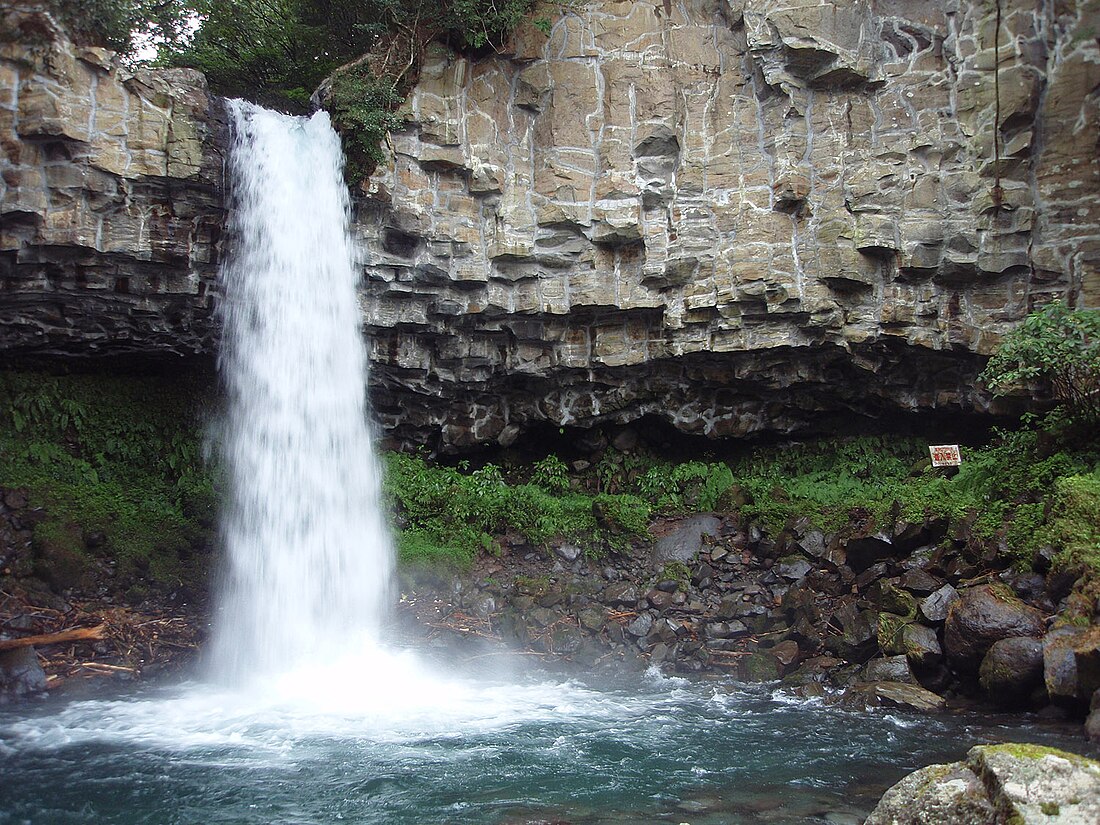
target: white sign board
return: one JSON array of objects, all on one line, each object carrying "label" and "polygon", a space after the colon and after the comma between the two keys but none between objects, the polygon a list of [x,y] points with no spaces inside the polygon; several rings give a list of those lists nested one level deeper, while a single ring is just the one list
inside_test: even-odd
[{"label": "white sign board", "polygon": [[933,467],[953,466],[957,466],[961,465],[961,455],[958,445],[938,445],[929,447]]}]

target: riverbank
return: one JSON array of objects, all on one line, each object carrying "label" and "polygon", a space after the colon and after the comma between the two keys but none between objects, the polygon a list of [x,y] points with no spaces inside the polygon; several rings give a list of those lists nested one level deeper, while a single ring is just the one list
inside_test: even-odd
[{"label": "riverbank", "polygon": [[[416,617],[428,635],[481,638],[578,669],[659,667],[670,673],[728,674],[742,680],[782,680],[803,695],[858,705],[892,704],[929,710],[973,705],[1085,722],[1095,690],[1088,662],[1099,655],[1100,480],[1096,448],[1035,428],[973,438],[956,473],[929,467],[926,437],[914,431],[737,447],[687,440],[645,422],[635,427],[575,431],[564,428],[490,455],[446,463],[421,454],[386,453],[385,506],[392,515],[401,570],[401,612]],[[182,385],[178,376],[117,377],[3,372],[8,404],[1,417],[0,498],[0,633],[11,638],[106,624],[108,639],[46,655],[44,678],[56,680],[97,670],[130,679],[181,668],[205,635],[217,550],[216,514],[220,476],[215,455],[203,446],[218,408],[210,374],[195,369]],[[132,642],[136,626],[148,629],[140,646]]]}]

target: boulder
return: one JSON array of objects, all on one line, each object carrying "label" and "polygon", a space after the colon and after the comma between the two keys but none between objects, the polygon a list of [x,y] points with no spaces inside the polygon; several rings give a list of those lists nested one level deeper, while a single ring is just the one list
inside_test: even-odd
[{"label": "boulder", "polygon": [[790,669],[798,660],[801,655],[801,651],[797,642],[791,639],[787,639],[776,644],[770,651],[783,671]]},{"label": "boulder", "polygon": [[33,645],[0,652],[0,703],[14,699],[20,699],[46,690],[46,676],[38,661],[37,654]]},{"label": "boulder", "polygon": [[980,779],[961,762],[948,765],[931,765],[908,775],[888,790],[867,819],[864,825],[983,825],[997,822],[997,812],[987,797]]},{"label": "boulder", "polygon": [[833,617],[841,624],[841,634],[827,637],[826,648],[847,661],[860,663],[872,657],[878,648],[878,615],[869,610],[860,610],[851,603],[837,610]]},{"label": "boulder", "polygon": [[959,597],[958,591],[949,584],[945,584],[922,600],[919,605],[919,613],[929,624],[938,624],[945,621],[949,608]]},{"label": "boulder", "polygon": [[1083,757],[1035,745],[1006,744],[973,747],[964,761],[945,765],[932,765],[910,774],[887,791],[866,820],[866,825],[991,825],[1005,823],[1024,825],[1092,825],[1100,820],[1100,763]]},{"label": "boulder", "polygon": [[842,701],[846,706],[859,708],[880,707],[891,707],[920,712],[932,712],[944,710],[946,704],[942,697],[916,684],[888,681],[878,681],[867,683],[857,684],[845,691]]},{"label": "boulder", "polygon": [[981,688],[998,704],[1009,707],[1025,703],[1036,687],[1043,683],[1044,669],[1043,643],[1037,639],[1026,637],[1015,637],[997,641],[992,645],[982,661],[979,672]]},{"label": "boulder", "polygon": [[896,682],[912,684],[914,679],[906,656],[901,656],[880,657],[873,659],[866,663],[860,672],[860,678],[867,682]]},{"label": "boulder", "polygon": [[898,556],[898,550],[892,544],[891,537],[883,533],[874,535],[861,537],[849,540],[846,546],[846,557],[847,563],[853,571],[860,573],[878,562]]},{"label": "boulder", "polygon": [[943,657],[942,649],[936,633],[933,629],[921,624],[910,624],[905,626],[902,633],[902,643],[907,657],[911,665],[918,668],[928,669],[939,665]]},{"label": "boulder", "polygon": [[1085,732],[1088,739],[1093,742],[1100,742],[1100,688],[1093,695],[1090,705],[1090,711],[1085,723]]},{"label": "boulder", "polygon": [[1045,631],[1043,616],[1039,611],[1026,605],[1002,585],[981,585],[964,591],[950,607],[945,622],[944,637],[945,649],[951,665],[958,671],[965,674],[977,674],[983,658],[993,644],[1002,639],[1017,637],[1040,637]]},{"label": "boulder", "polygon": [[1063,627],[1052,631],[1043,641],[1044,680],[1050,700],[1061,704],[1083,709],[1100,686],[1100,627],[1094,626],[1087,628]]},{"label": "boulder", "polygon": [[719,536],[721,529],[721,520],[713,515],[698,515],[683,520],[677,525],[658,539],[653,548],[653,560],[655,564],[662,565],[671,561],[690,562],[698,556],[704,545],[704,536]]}]

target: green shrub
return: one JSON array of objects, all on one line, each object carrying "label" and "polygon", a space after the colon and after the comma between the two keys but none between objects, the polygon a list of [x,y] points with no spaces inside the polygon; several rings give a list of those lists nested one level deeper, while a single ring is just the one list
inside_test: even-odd
[{"label": "green shrub", "polygon": [[1055,300],[1030,313],[1021,325],[1008,334],[987,365],[982,378],[995,393],[1002,394],[1022,385],[1047,384],[1071,421],[1087,424],[1100,424],[1100,310],[1069,309],[1061,300]]},{"label": "green shrub", "polygon": [[569,488],[570,484],[568,469],[564,462],[553,453],[533,465],[531,475],[531,482],[549,492],[558,494],[566,492]]}]

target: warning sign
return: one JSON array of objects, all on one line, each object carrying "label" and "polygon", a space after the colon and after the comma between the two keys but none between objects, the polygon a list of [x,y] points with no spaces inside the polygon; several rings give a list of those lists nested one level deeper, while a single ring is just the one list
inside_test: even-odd
[{"label": "warning sign", "polygon": [[961,457],[960,450],[958,445],[938,445],[929,447],[933,467],[952,466],[957,466],[961,465]]}]

